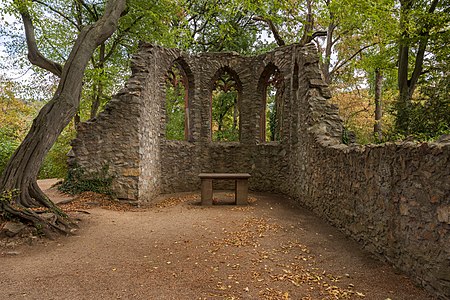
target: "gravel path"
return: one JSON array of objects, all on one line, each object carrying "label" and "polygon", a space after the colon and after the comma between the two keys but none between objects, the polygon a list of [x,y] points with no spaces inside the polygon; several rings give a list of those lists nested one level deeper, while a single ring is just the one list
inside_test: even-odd
[{"label": "gravel path", "polygon": [[[198,205],[200,195],[191,193],[162,197],[158,205],[132,209],[106,209],[98,207],[98,203],[91,203],[92,208],[87,209],[88,213],[78,213],[77,217],[81,218],[80,227],[75,236],[60,238],[54,241],[39,241],[13,248],[0,248],[0,299],[303,299],[434,299],[429,294],[417,287],[406,277],[385,264],[374,259],[357,244],[347,239],[338,231],[306,210],[298,207],[282,196],[263,194],[250,194],[253,203],[247,206],[219,205],[204,207]],[[218,192],[217,196],[226,201],[230,195]]]}]

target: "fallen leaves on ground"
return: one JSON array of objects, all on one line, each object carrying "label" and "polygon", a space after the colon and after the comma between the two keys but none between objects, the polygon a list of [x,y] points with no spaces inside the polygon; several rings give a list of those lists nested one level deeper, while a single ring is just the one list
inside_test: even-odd
[{"label": "fallen leaves on ground", "polygon": [[[290,298],[289,292],[285,292],[277,290],[273,288],[267,288],[259,292],[259,295],[261,299],[270,300],[290,300],[293,298]],[[302,298],[302,300],[305,300],[310,298]]]},{"label": "fallen leaves on ground", "polygon": [[69,212],[72,211],[77,211],[97,207],[110,210],[119,211],[130,211],[137,210],[136,206],[129,203],[120,202],[119,200],[114,200],[109,196],[92,192],[83,192],[74,198],[73,200],[68,203],[59,204],[62,210]]},{"label": "fallen leaves on ground", "polygon": [[269,222],[266,218],[261,218],[251,217],[246,219],[242,225],[240,226],[241,230],[237,231],[230,232],[226,232],[225,228],[223,229],[226,234],[225,238],[217,241],[214,241],[210,244],[217,249],[223,246],[234,246],[238,247],[247,246],[252,246],[256,247],[259,245],[258,238],[263,237],[266,232],[270,231],[275,232],[282,228],[281,226],[275,223]]},{"label": "fallen leaves on ground", "polygon": [[[227,264],[235,274],[230,274],[225,270],[216,267],[212,269],[219,278],[215,289],[219,292],[238,292],[231,283],[248,282],[248,280],[240,279],[240,272],[245,272],[250,275],[251,282],[258,287],[258,298],[270,300],[284,300],[299,299],[303,300],[320,299],[324,300],[357,299],[365,297],[363,293],[356,291],[353,284],[347,285],[340,281],[341,277],[316,267],[315,255],[303,244],[299,240],[281,242],[278,247],[269,248],[265,247],[264,239],[275,239],[283,232],[283,227],[273,220],[262,217],[249,217],[236,226],[241,230],[229,230],[222,228],[224,237],[210,242],[208,252],[227,261],[232,257],[235,264]],[[247,253],[251,253],[251,258],[247,257],[247,262],[238,263],[242,256],[232,253],[241,248]],[[250,266],[249,268],[245,267],[246,271],[239,271],[241,266]],[[246,287],[242,290],[248,294],[250,288]],[[248,250],[244,250],[246,246]],[[232,266],[240,266],[235,268]]]}]

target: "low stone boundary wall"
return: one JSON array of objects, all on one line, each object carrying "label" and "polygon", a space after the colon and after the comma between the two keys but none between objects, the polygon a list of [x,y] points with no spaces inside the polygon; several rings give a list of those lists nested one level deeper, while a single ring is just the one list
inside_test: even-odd
[{"label": "low stone boundary wall", "polygon": [[444,299],[450,299],[450,142],[442,143],[422,143],[404,142],[362,146],[358,145],[343,145],[335,130],[342,122],[336,118],[336,108],[329,104],[326,87],[320,85],[312,86],[313,81],[318,82],[318,75],[307,71],[299,86],[305,86],[309,81],[309,87],[296,92],[301,94],[299,105],[309,113],[299,116],[298,143],[291,144],[290,174],[288,178],[289,186],[284,188],[284,192],[306,206],[356,240],[371,252],[385,259],[408,274],[420,284]]},{"label": "low stone boundary wall", "polygon": [[384,145],[370,146],[325,146],[311,147],[306,172],[292,179],[293,186],[302,181],[305,188],[289,194],[301,202],[363,245],[368,250],[386,259],[394,265],[407,273],[421,284],[444,297],[450,297],[450,145],[437,144],[389,143]]}]

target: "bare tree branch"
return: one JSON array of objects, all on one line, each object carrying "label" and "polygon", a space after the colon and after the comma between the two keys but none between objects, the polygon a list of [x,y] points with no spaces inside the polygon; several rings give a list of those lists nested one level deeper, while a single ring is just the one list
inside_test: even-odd
[{"label": "bare tree branch", "polygon": [[28,58],[31,63],[44,69],[50,72],[59,77],[61,77],[62,73],[62,66],[58,63],[50,60],[45,57],[38,49],[35,34],[34,27],[30,16],[28,10],[24,9],[21,13],[22,18],[25,30],[26,41],[28,50]]},{"label": "bare tree branch", "polygon": [[98,19],[98,15],[96,15],[94,11],[83,1],[85,0],[76,0],[77,3],[81,4],[81,6],[85,8],[94,20],[97,20]]},{"label": "bare tree branch", "polygon": [[370,45],[367,45],[361,48],[352,55],[338,64],[330,71],[330,75],[332,75],[349,62],[355,57],[359,54],[366,49],[374,46],[379,43],[374,43]]},{"label": "bare tree branch", "polygon": [[119,36],[115,39],[114,39],[110,48],[106,55],[105,55],[102,63],[110,58],[117,47],[121,42],[126,35],[126,33],[130,32],[137,23],[142,19],[143,19],[144,15],[140,15],[142,16],[137,17],[127,28],[120,32]]},{"label": "bare tree branch", "polygon": [[339,35],[339,36],[335,38],[335,39],[331,41],[331,45],[333,46],[341,39],[341,35]]},{"label": "bare tree branch", "polygon": [[304,25],[302,39],[301,37],[300,43],[301,45],[305,45],[313,40],[311,33],[313,32],[314,24],[314,20],[312,10],[312,4],[311,0],[307,0],[306,3],[307,9],[307,13],[306,20],[303,25]]},{"label": "bare tree branch", "polygon": [[315,39],[317,37],[327,36],[327,31],[317,31],[313,33],[310,39],[311,40]]},{"label": "bare tree branch", "polygon": [[285,44],[285,43],[274,23],[270,19],[262,17],[263,16],[255,16],[254,15],[253,20],[257,21],[261,21],[267,24],[273,34],[278,46],[284,46]]},{"label": "bare tree branch", "polygon": [[46,7],[55,13],[60,16],[68,22],[74,26],[80,31],[81,29],[78,25],[77,23],[76,23],[67,16],[58,10],[55,9],[51,6],[46,3],[43,2],[38,0],[34,0],[32,1],[40,4]]}]

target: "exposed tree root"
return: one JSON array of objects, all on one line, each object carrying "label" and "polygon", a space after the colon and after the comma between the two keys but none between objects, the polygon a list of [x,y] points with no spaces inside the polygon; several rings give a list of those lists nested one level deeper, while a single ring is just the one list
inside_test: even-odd
[{"label": "exposed tree root", "polygon": [[36,183],[30,185],[28,190],[23,191],[20,194],[14,195],[9,199],[3,196],[0,202],[0,212],[3,212],[4,218],[16,220],[22,223],[36,228],[37,232],[51,239],[55,238],[55,234],[72,234],[71,229],[77,227],[76,223],[63,211],[50,200],[41,190]]}]

